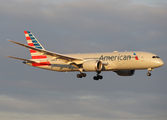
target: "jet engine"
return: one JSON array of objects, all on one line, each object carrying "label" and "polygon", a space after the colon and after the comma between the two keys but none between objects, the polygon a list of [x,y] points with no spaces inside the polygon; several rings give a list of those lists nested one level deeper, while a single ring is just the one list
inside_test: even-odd
[{"label": "jet engine", "polygon": [[101,71],[103,66],[101,61],[97,60],[88,60],[90,61],[85,61],[82,66],[83,66],[83,70],[86,71],[95,71],[100,72]]},{"label": "jet engine", "polygon": [[130,76],[134,75],[135,70],[117,70],[119,71],[114,71],[120,76]]}]

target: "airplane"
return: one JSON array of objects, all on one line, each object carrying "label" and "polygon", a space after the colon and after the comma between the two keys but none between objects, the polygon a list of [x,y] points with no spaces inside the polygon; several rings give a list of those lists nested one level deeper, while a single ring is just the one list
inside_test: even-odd
[{"label": "airplane", "polygon": [[95,72],[98,74],[92,78],[95,80],[103,79],[103,76],[99,74],[104,71],[112,71],[116,73],[120,76],[130,76],[134,75],[135,71],[135,70],[139,70],[146,69],[148,70],[147,75],[147,76],[151,76],[150,72],[154,70],[154,68],[156,68],[160,67],[164,65],[164,62],[156,55],[152,53],[147,52],[133,51],[129,52],[125,51],[126,52],[121,52],[115,51],[107,53],[97,53],[77,54],[61,54],[49,51],[44,49],[44,48],[36,38],[30,31],[24,31],[25,35],[28,45],[17,42],[11,40],[7,40],[9,41],[29,49],[32,59],[26,59],[15,57],[9,56],[5,56],[7,57],[16,59],[21,60],[23,60],[23,63],[31,66],[49,70],[61,72],[76,72],[77,70],[81,74],[77,74],[77,78],[87,77],[85,72]]}]

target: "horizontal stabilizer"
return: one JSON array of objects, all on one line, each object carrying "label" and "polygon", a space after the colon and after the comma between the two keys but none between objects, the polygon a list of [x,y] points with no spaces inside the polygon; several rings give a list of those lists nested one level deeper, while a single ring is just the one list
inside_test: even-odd
[{"label": "horizontal stabilizer", "polygon": [[26,59],[15,57],[9,56],[5,56],[7,57],[20,60],[26,61],[31,63],[35,63],[35,61]]}]

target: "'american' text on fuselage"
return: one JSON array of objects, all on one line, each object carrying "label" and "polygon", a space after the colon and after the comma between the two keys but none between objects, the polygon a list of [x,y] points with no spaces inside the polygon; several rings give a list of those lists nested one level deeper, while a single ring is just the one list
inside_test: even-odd
[{"label": "'american' text on fuselage", "polygon": [[131,55],[127,55],[113,56],[105,56],[101,55],[101,58],[100,56],[99,60],[106,61],[118,61],[127,60],[131,60],[132,56],[131,58]]}]

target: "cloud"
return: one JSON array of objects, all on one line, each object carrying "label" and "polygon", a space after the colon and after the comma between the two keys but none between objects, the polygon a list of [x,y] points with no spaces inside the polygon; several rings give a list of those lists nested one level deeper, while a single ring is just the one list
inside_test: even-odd
[{"label": "cloud", "polygon": [[21,112],[26,111],[30,109],[37,109],[37,106],[40,106],[36,103],[24,100],[22,100],[15,98],[5,95],[0,95],[0,105],[1,109],[0,111],[9,111],[7,112],[17,111]]},{"label": "cloud", "polygon": [[[74,115],[76,114],[72,115],[67,115],[69,114],[65,115],[48,115],[34,114],[19,113],[15,112],[16,113],[10,112],[0,112],[1,116],[1,119],[11,120],[9,119],[16,120],[30,120],[28,119],[34,120],[38,119],[43,120],[50,119],[48,120],[53,120],[57,119],[62,120],[68,119],[69,120],[76,120],[80,119],[79,115]],[[82,117],[81,120],[85,120],[88,118],[83,119]]]},{"label": "cloud", "polygon": [[[146,5],[130,4],[132,1],[126,0],[122,2],[118,1],[107,1],[103,2],[99,1],[98,2],[92,1],[74,1],[66,2],[61,4],[52,2],[50,3],[42,1],[38,1],[34,2],[24,0],[20,2],[14,2],[1,4],[1,15],[7,16],[16,23],[18,28],[24,28],[32,30],[37,31],[36,29],[42,29],[43,36],[40,35],[40,39],[45,40],[50,36],[49,40],[55,44],[60,44],[66,49],[64,42],[71,46],[71,53],[76,51],[80,48],[79,52],[86,52],[90,51],[95,52],[117,50],[132,50],[136,49],[138,50],[142,49],[146,47],[143,43],[150,44],[150,43],[154,44],[158,41],[163,44],[166,29],[167,25],[164,24],[167,18],[166,14],[166,7],[151,7]],[[50,33],[43,29],[44,28],[49,29]],[[7,28],[12,24],[8,24],[6,28]],[[80,45],[85,46],[81,48]],[[56,47],[61,50],[59,46]],[[121,41],[124,44],[120,44]],[[129,44],[133,44],[130,47]],[[90,42],[92,44],[87,44]],[[63,49],[63,54],[65,51]],[[55,34],[55,36],[52,35]]]},{"label": "cloud", "polygon": [[[164,94],[158,95],[160,94],[154,94],[136,93],[138,94],[131,92],[119,92],[107,93],[108,95],[107,100],[103,101],[105,98],[99,94],[99,95],[78,96],[80,92],[78,92],[76,96],[72,95],[72,93],[69,95],[63,93],[64,95],[63,99],[58,97],[60,97],[60,96],[41,99],[39,94],[33,101],[27,100],[21,98],[17,98],[17,99],[9,96],[3,95],[0,96],[0,105],[3,110],[3,112],[1,108],[2,117],[9,119],[14,117],[15,118],[26,119],[28,118],[34,120],[38,118],[39,119],[47,118],[51,119],[56,118],[62,119],[64,120],[67,116],[71,119],[81,119],[85,120],[86,119],[90,119],[92,120],[97,119],[101,120],[103,119],[107,120],[112,119],[110,120],[121,119],[160,119],[165,120],[166,116],[165,113],[166,109],[165,105],[166,101],[166,95]],[[10,115],[5,115],[10,112]],[[127,96],[125,97],[122,96]]]}]

